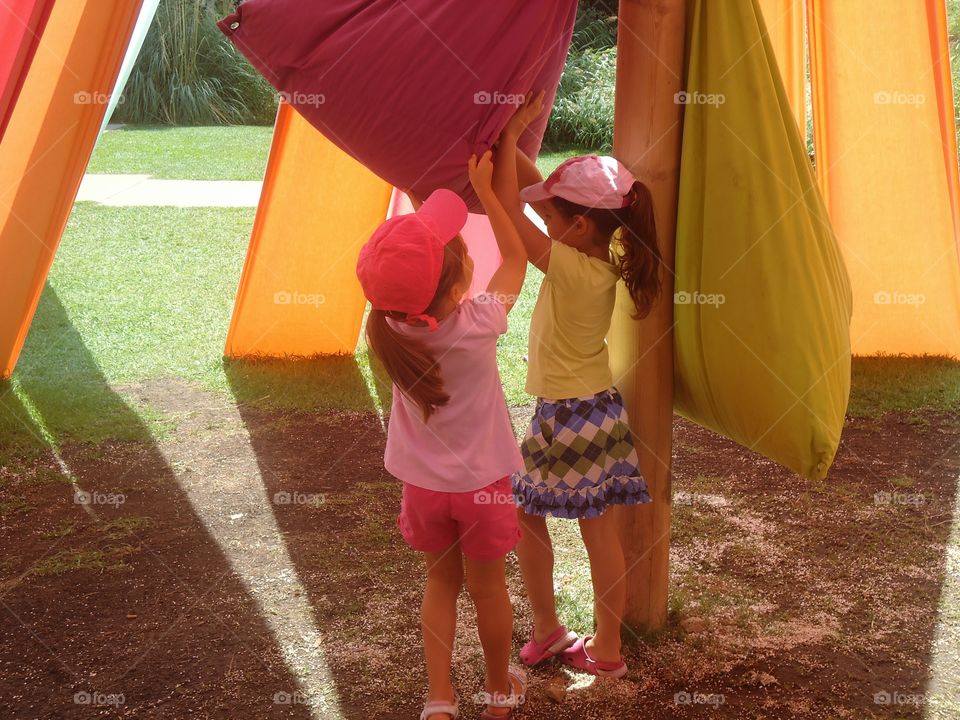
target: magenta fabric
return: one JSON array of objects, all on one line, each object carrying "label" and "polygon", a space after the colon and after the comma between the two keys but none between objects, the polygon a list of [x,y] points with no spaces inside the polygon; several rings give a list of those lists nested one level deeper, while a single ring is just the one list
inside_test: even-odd
[{"label": "magenta fabric", "polygon": [[0,4],[0,140],[2,138],[17,100],[27,72],[31,64],[53,5],[54,0],[2,0]]},{"label": "magenta fabric", "polygon": [[[577,0],[501,0],[493,3],[468,0],[347,0],[333,3],[310,0],[247,0],[218,26],[262,75],[311,123],[336,144],[394,186],[411,189],[423,198],[439,187],[458,193],[475,213],[482,211],[465,174],[468,156],[489,149],[516,107],[510,103],[531,90],[546,90],[545,107],[551,108],[568,49],[577,8]],[[520,139],[520,148],[533,158],[538,154],[549,114],[545,112]]]}]

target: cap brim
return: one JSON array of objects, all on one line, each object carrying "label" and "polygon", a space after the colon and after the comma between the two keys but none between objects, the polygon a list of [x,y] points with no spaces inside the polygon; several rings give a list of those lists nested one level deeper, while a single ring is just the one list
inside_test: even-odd
[{"label": "cap brim", "polygon": [[440,234],[441,242],[446,243],[453,239],[463,228],[467,221],[468,211],[466,204],[456,193],[446,189],[437,189],[425,200],[417,211],[417,215],[430,217],[433,221],[435,229]]},{"label": "cap brim", "polygon": [[541,202],[555,197],[545,188],[545,182],[542,182],[522,188],[519,196],[522,201],[527,203],[536,202]]}]

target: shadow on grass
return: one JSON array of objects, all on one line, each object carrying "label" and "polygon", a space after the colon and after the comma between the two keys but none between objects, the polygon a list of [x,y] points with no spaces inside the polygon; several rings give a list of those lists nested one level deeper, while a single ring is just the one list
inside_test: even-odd
[{"label": "shadow on grass", "polygon": [[3,386],[0,408],[0,486],[9,502],[0,506],[0,544],[4,549],[0,569],[0,614],[4,619],[0,651],[5,717],[89,718],[91,713],[147,717],[313,717],[307,706],[277,702],[274,693],[295,690],[298,685],[258,607],[221,548],[197,513],[178,478],[136,411],[107,384],[51,286],[46,288],[13,382]]}]

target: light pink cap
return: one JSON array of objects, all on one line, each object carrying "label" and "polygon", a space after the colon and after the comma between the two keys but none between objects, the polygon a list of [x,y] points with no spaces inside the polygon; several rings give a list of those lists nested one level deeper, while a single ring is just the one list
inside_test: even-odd
[{"label": "light pink cap", "polygon": [[519,197],[525,202],[540,202],[556,196],[582,206],[594,208],[616,209],[625,207],[630,204],[630,192],[636,180],[630,171],[615,158],[608,156],[590,155],[570,158],[557,167],[543,182],[523,188]]}]

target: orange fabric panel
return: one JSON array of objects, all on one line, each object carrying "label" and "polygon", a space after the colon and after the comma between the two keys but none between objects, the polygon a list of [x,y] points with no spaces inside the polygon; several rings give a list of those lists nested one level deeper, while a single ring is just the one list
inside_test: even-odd
[{"label": "orange fabric panel", "polygon": [[226,356],[304,356],[355,352],[366,302],[354,271],[360,247],[386,217],[393,188],[335,146],[288,105],[281,104],[261,197],[225,347]]},{"label": "orange fabric panel", "polygon": [[960,354],[960,260],[958,256],[958,177],[956,136],[944,0],[842,0],[810,0],[809,13],[817,175],[851,276],[854,302],[851,334],[853,353]]},{"label": "orange fabric panel", "polygon": [[796,117],[802,136],[806,137],[806,106],[804,54],[804,0],[758,0],[771,43],[791,107]]},{"label": "orange fabric panel", "polygon": [[16,363],[81,180],[96,141],[107,105],[107,94],[113,89],[141,4],[140,0],[73,0],[55,3],[0,146],[0,335],[0,375],[9,376]]}]

